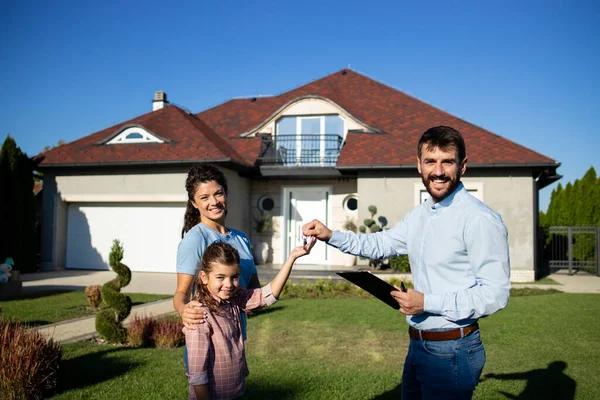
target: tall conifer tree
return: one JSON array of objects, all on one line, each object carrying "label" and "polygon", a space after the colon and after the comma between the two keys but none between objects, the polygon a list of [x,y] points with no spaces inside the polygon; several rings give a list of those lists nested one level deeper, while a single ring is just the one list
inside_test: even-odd
[{"label": "tall conifer tree", "polygon": [[34,271],[37,267],[35,260],[36,254],[35,227],[35,202],[33,194],[33,162],[21,150],[9,134],[4,142],[0,151],[0,228],[0,261],[4,261],[5,257],[12,257],[15,263],[15,267],[24,272]]}]

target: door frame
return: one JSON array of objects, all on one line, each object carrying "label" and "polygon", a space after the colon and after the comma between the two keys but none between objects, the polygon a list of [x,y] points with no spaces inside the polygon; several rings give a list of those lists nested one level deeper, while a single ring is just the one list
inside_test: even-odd
[{"label": "door frame", "polygon": [[[332,189],[332,185],[282,185],[281,209],[284,211],[282,212],[283,228],[281,238],[281,247],[280,263],[283,264],[286,260],[290,251],[287,247],[288,240],[289,218],[290,208],[287,200],[289,196],[290,191],[312,191],[319,190],[327,192],[326,201],[326,221],[320,221],[329,227],[332,215],[332,207],[331,203]],[[325,248],[325,260],[324,265],[331,265],[331,260],[329,256],[329,249],[327,245]]]}]

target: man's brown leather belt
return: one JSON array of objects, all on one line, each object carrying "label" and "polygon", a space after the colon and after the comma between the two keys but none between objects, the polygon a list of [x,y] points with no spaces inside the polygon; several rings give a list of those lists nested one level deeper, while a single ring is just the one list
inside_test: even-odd
[{"label": "man's brown leather belt", "polygon": [[446,331],[430,331],[418,330],[412,327],[409,327],[409,336],[413,339],[427,341],[441,341],[454,340],[462,338],[467,336],[479,328],[478,324],[476,321],[475,323],[464,327]]}]

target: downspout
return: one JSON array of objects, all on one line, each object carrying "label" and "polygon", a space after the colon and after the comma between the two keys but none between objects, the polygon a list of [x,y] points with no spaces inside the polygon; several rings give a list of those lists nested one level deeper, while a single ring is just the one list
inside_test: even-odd
[{"label": "downspout", "polygon": [[533,250],[534,268],[534,280],[541,277],[537,274],[541,269],[541,262],[539,252],[539,211],[539,181],[545,172],[543,171],[533,180],[533,208],[534,212],[533,225],[533,234],[534,246]]}]

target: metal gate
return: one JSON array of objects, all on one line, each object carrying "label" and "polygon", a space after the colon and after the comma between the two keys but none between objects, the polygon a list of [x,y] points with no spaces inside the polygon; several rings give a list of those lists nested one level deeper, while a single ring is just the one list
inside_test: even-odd
[{"label": "metal gate", "polygon": [[600,227],[592,226],[554,226],[548,228],[544,251],[544,257],[547,261],[551,273],[559,269],[568,269],[569,276],[580,270],[600,276]]}]

